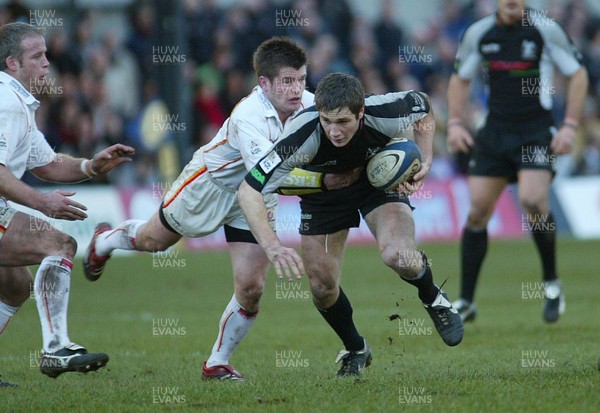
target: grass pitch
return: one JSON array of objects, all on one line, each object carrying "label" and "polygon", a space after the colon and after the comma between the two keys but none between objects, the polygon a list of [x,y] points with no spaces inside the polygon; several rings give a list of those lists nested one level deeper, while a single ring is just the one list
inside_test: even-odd
[{"label": "grass pitch", "polygon": [[[480,280],[477,299],[478,315],[474,324],[466,324],[464,341],[456,348],[446,347],[435,331],[412,286],[400,281],[381,263],[375,246],[347,248],[342,284],[353,305],[356,325],[372,346],[374,361],[361,379],[336,379],[335,355],[342,345],[311,304],[307,281],[291,285],[270,275],[256,324],[232,359],[232,364],[248,378],[244,383],[202,382],[201,363],[207,358],[216,335],[218,320],[233,291],[227,252],[186,254],[173,252],[165,255],[140,254],[111,260],[102,279],[93,284],[84,279],[79,261],[73,274],[69,315],[70,337],[90,350],[107,352],[111,357],[107,368],[85,375],[70,372],[52,380],[38,372],[41,338],[35,302],[27,302],[0,337],[0,373],[3,379],[20,384],[17,388],[0,388],[0,412],[135,412],[158,411],[256,412],[545,412],[597,412],[600,408],[600,372],[595,368],[600,355],[598,309],[599,242],[559,241],[559,268],[567,298],[567,312],[556,325],[546,325],[541,318],[540,265],[531,241],[491,242]],[[437,284],[449,277],[445,288],[454,300],[458,290],[458,244],[422,245],[430,259]]]}]

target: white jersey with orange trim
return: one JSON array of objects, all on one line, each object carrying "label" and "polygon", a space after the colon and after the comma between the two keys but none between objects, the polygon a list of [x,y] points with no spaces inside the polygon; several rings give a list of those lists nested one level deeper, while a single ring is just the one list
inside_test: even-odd
[{"label": "white jersey with orange trim", "polygon": [[[165,193],[162,205],[162,215],[171,228],[181,235],[194,238],[209,235],[224,225],[243,230],[250,230],[237,200],[237,190],[247,173],[269,150],[284,134],[286,126],[282,124],[275,109],[259,87],[255,87],[247,97],[240,101],[213,140],[196,151],[190,161],[184,168],[169,190]],[[277,194],[268,194],[264,196],[271,225],[275,227]],[[286,124],[303,109],[312,105],[314,100],[314,94],[305,91],[302,97],[302,105],[288,120]]]},{"label": "white jersey with orange trim", "polygon": [[0,164],[5,165],[17,179],[21,178],[26,170],[30,170],[51,163],[54,159],[56,154],[37,127],[35,119],[35,112],[41,103],[28,91],[23,86],[18,80],[6,73],[0,71]]},{"label": "white jersey with orange trim", "polygon": [[204,162],[213,179],[228,187],[237,190],[247,173],[282,136],[285,127],[295,115],[314,103],[314,94],[304,91],[302,97],[302,106],[283,125],[274,107],[260,87],[256,86],[249,95],[238,103],[215,137],[195,153],[194,158],[201,155],[197,152],[203,151]]}]

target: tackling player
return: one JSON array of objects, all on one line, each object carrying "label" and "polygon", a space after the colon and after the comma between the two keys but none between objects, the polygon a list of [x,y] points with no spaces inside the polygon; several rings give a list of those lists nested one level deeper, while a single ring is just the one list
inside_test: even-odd
[{"label": "tackling player", "polygon": [[[314,101],[313,94],[305,90],[306,74],[306,56],[304,50],[289,38],[275,37],[263,42],[255,52],[253,64],[259,83],[247,97],[240,101],[213,140],[198,150],[165,195],[159,210],[146,222],[139,220],[129,220],[113,228],[104,223],[98,226],[84,259],[84,268],[87,278],[93,281],[99,278],[114,249],[155,252],[165,250],[184,237],[203,237],[223,227],[232,261],[234,284],[234,294],[221,317],[218,335],[210,356],[203,366],[203,378],[240,380],[244,377],[229,364],[229,358],[252,326],[257,316],[269,265],[269,261],[251,233],[238,203],[236,192],[246,173],[282,135],[290,119]],[[275,226],[277,195],[273,194],[265,197],[271,226]],[[320,190],[324,184],[322,175],[298,171],[299,176],[308,177],[315,183],[311,190]],[[348,176],[330,177],[330,185],[344,185]]]}]

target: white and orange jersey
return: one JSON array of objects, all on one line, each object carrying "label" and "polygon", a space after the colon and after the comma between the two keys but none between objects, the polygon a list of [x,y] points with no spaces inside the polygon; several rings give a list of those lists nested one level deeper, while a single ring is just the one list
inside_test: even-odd
[{"label": "white and orange jersey", "polygon": [[0,71],[0,164],[6,166],[16,178],[20,179],[26,170],[30,170],[47,164],[53,161],[56,155],[45,139],[42,133],[38,130],[35,120],[35,112],[40,103],[19,81],[8,74]]},{"label": "white and orange jersey", "polygon": [[238,103],[215,137],[207,144],[196,151],[194,158],[204,158],[204,164],[213,179],[225,186],[237,190],[247,173],[282,136],[285,128],[293,117],[306,108],[314,104],[314,94],[304,91],[302,97],[302,106],[289,117],[284,126],[280,120],[274,107],[260,87],[256,86],[251,93]]}]

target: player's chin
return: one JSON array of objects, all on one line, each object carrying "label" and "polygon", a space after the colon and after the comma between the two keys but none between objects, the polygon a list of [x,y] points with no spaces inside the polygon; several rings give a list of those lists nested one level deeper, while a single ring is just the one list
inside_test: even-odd
[{"label": "player's chin", "polygon": [[301,103],[301,99],[291,99],[289,100],[288,101],[288,109],[293,112],[294,111],[301,107],[302,101]]}]

